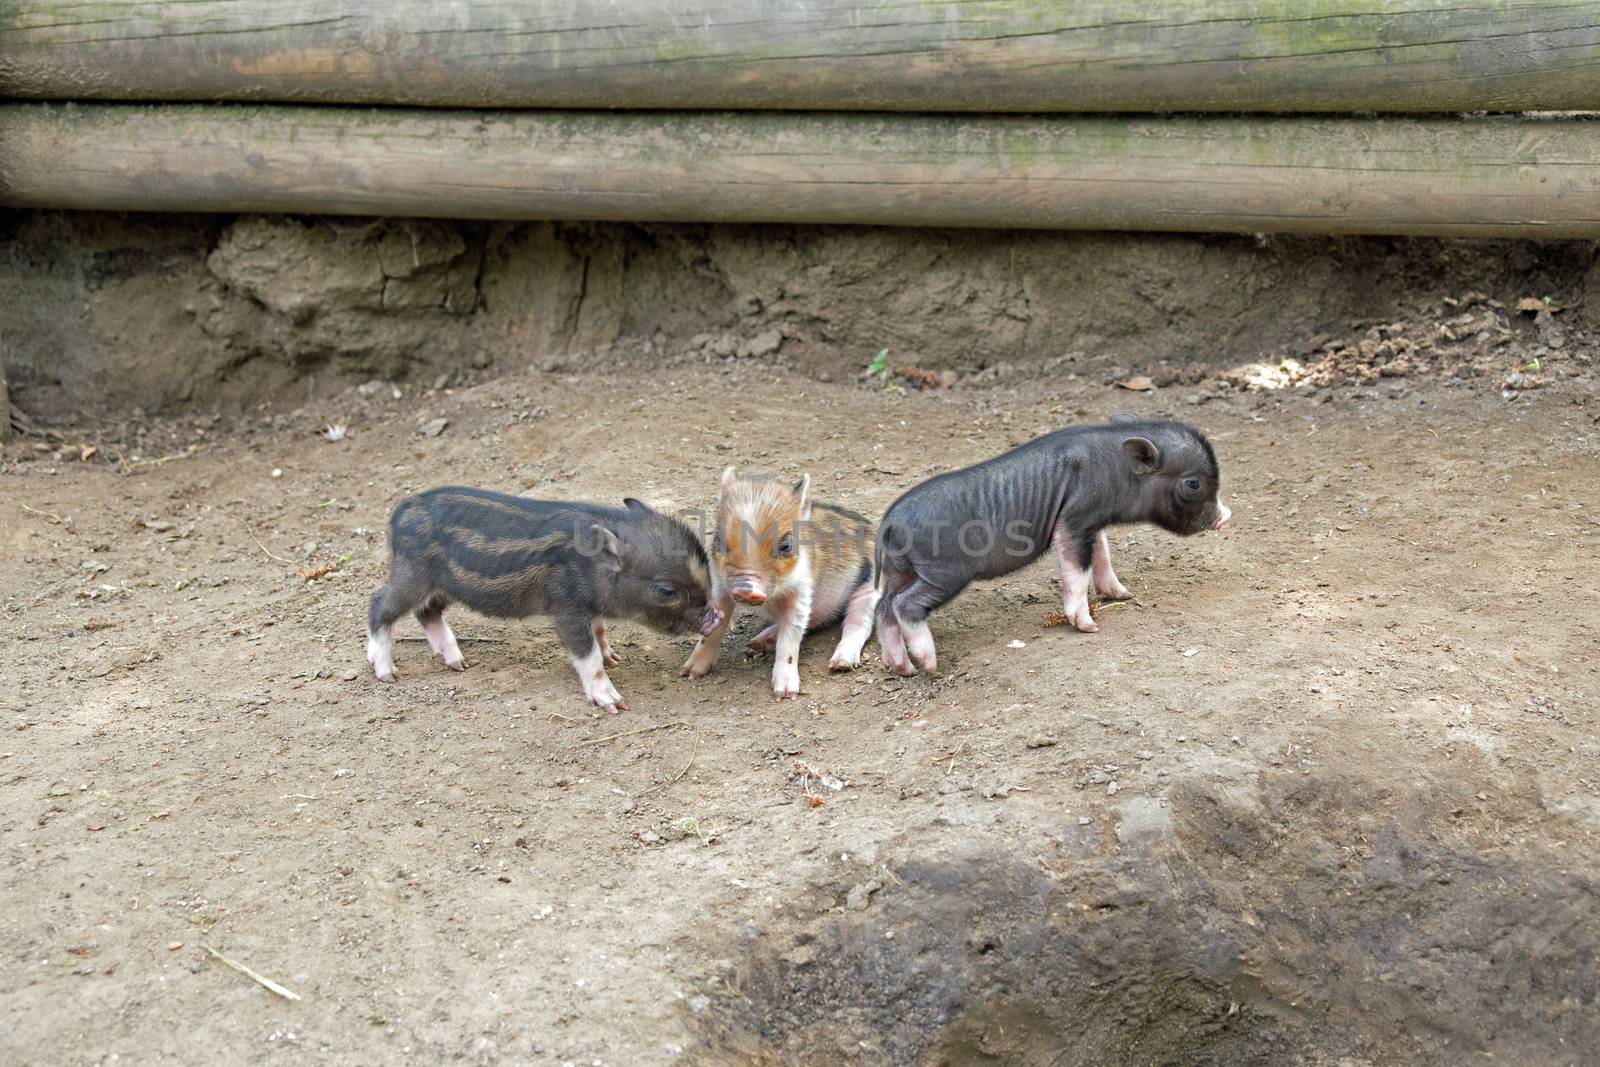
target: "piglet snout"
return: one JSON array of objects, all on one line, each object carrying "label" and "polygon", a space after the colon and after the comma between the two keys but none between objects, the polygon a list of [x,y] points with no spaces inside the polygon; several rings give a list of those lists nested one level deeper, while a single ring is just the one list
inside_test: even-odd
[{"label": "piglet snout", "polygon": [[1218,516],[1212,526],[1212,530],[1220,530],[1228,523],[1231,518],[1231,510],[1219,499],[1217,503],[1218,507]]},{"label": "piglet snout", "polygon": [[729,594],[732,598],[742,603],[752,605],[762,605],[767,598],[766,590],[758,583],[750,579],[738,578],[730,583]]}]

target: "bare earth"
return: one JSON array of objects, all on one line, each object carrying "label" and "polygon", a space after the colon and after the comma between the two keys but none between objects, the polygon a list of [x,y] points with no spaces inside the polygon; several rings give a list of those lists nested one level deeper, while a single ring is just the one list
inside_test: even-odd
[{"label": "bare earth", "polygon": [[[1600,427],[1588,377],[1505,400],[1487,379],[1237,393],[1192,406],[1182,385],[1138,394],[1072,375],[901,393],[743,360],[573,375],[525,374],[403,399],[343,392],[288,416],[151,429],[140,464],[108,441],[88,462],[14,442],[0,483],[5,657],[0,669],[1,1059],[7,1063],[1204,1063],[1587,1063],[1600,1045],[1600,701]],[[365,602],[384,574],[386,515],[402,492],[454,482],[543,496],[709,507],[722,466],[813,478],[818,496],[876,515],[910,483],[1116,408],[1190,418],[1214,437],[1235,519],[1225,532],[1182,541],[1145,528],[1117,532],[1112,555],[1136,602],[1102,608],[1098,636],[1044,625],[1061,592],[1046,563],[971,590],[933,617],[943,675],[899,681],[878,667],[829,676],[830,636],[806,644],[802,700],[774,703],[766,663],[740,655],[758,622],[742,617],[714,675],[697,684],[676,677],[691,644],[619,623],[613,677],[632,709],[612,718],[588,709],[550,628],[451,614],[472,669],[450,673],[402,623],[397,685],[376,683],[362,658]],[[206,944],[301,996],[289,1002],[207,956]],[[349,425],[342,442],[317,435],[331,421]]]}]

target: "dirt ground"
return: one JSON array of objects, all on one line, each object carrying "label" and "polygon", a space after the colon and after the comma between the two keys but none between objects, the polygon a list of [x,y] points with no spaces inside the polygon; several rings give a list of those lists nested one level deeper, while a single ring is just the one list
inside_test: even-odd
[{"label": "dirt ground", "polygon": [[[807,377],[786,366],[685,355],[663,366],[505,375],[452,391],[342,391],[301,409],[23,438],[7,447],[0,524],[4,633],[13,651],[0,666],[0,841],[4,844],[0,1056],[6,1063],[1117,1063],[1589,1063],[1600,1043],[1600,582],[1600,415],[1587,356],[1548,381],[1371,372],[1254,391],[1203,381],[1134,392],[1067,368],[924,390]],[[757,621],[743,617],[714,675],[696,684],[676,676],[690,644],[619,623],[614,679],[633,707],[615,718],[587,709],[549,625],[453,616],[472,668],[452,674],[403,625],[395,686],[370,677],[361,641],[366,599],[384,575],[387,511],[402,492],[453,482],[546,496],[708,507],[723,465],[815,479],[817,495],[876,515],[909,484],[1065,424],[1121,409],[1186,417],[1213,435],[1235,521],[1224,532],[1182,541],[1145,528],[1117,532],[1113,556],[1136,601],[1102,609],[1098,636],[1045,626],[1060,588],[1044,563],[968,592],[933,618],[943,674],[900,681],[876,667],[829,676],[827,636],[806,644],[803,700],[774,703],[765,664],[739,654]],[[208,945],[300,995],[287,1001],[207,956]],[[1525,365],[1519,341],[1494,351],[1503,371]]]}]

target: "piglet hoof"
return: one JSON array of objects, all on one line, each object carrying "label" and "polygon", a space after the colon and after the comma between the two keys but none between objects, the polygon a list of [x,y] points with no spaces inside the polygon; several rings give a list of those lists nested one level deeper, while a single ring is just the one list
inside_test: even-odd
[{"label": "piglet hoof", "polygon": [[773,692],[776,699],[781,700],[796,697],[800,694],[800,682],[797,668],[792,659],[788,662],[775,667],[773,675]]},{"label": "piglet hoof", "polygon": [[375,677],[379,680],[388,683],[393,683],[397,681],[397,673],[392,665],[380,665],[377,663],[369,660],[369,666],[373,669]]},{"label": "piglet hoof", "polygon": [[756,656],[773,651],[776,645],[777,633],[777,626],[773,625],[766,628],[750,641],[745,650],[747,656]]},{"label": "piglet hoof", "polygon": [[450,669],[458,672],[466,670],[468,666],[464,658],[458,658],[453,660],[447,659],[444,662]]},{"label": "piglet hoof", "polygon": [[1099,633],[1099,627],[1086,608],[1079,614],[1068,613],[1069,619],[1078,631],[1087,634]]},{"label": "piglet hoof", "polygon": [[862,665],[862,660],[859,652],[851,656],[842,652],[836,652],[830,660],[829,665],[830,671],[839,672],[858,670]]},{"label": "piglet hoof", "polygon": [[885,652],[882,658],[883,666],[892,673],[901,677],[912,677],[916,675],[917,671],[911,664],[908,658],[896,658]]},{"label": "piglet hoof", "polygon": [[695,679],[701,678],[713,670],[715,665],[715,657],[701,654],[700,650],[695,650],[680,670],[680,677]]},{"label": "piglet hoof", "polygon": [[602,670],[596,671],[592,682],[585,682],[584,689],[589,702],[611,714],[626,710],[628,706],[610,680]]},{"label": "piglet hoof", "polygon": [[1119,582],[1114,581],[1103,587],[1096,582],[1096,590],[1105,600],[1124,601],[1134,598],[1132,592]]}]

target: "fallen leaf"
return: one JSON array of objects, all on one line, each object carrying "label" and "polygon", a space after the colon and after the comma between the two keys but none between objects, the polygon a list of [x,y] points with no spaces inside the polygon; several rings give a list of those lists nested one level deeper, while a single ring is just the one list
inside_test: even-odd
[{"label": "fallen leaf", "polygon": [[86,462],[96,454],[98,450],[97,446],[85,446],[80,453],[80,461]]},{"label": "fallen leaf", "polygon": [[1152,391],[1155,386],[1151,378],[1141,375],[1128,378],[1116,384],[1120,387],[1132,391]]}]

